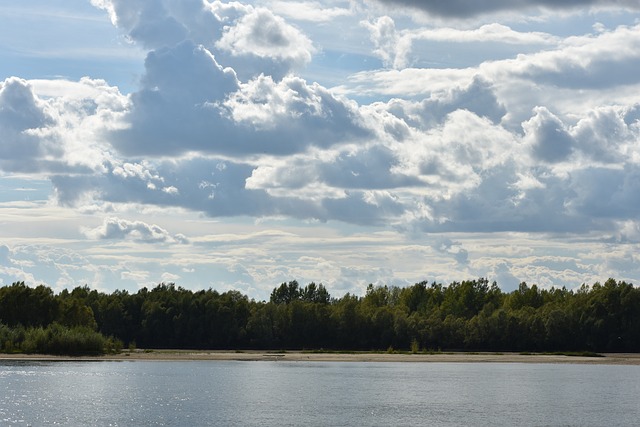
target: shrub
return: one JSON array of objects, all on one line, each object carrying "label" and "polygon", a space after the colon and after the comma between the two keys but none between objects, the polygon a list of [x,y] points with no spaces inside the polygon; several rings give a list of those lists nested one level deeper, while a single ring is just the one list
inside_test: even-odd
[{"label": "shrub", "polygon": [[119,351],[122,346],[120,340],[107,339],[99,333],[87,327],[75,327],[69,328],[56,323],[54,323],[45,328],[40,327],[27,329],[25,337],[20,346],[21,350],[26,353],[32,353],[75,356],[82,355],[93,355],[104,354],[105,351]]}]

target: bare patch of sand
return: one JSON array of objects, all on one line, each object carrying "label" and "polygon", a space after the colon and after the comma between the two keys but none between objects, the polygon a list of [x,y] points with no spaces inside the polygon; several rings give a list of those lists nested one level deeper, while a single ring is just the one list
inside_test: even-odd
[{"label": "bare patch of sand", "polygon": [[305,361],[326,362],[409,362],[440,363],[552,363],[627,365],[640,365],[640,354],[630,353],[612,353],[602,354],[602,357],[573,356],[550,354],[488,353],[468,353],[464,352],[442,353],[419,353],[415,354],[397,353],[373,353],[369,352],[337,353],[304,352],[298,351],[275,352],[261,351],[201,351],[179,350],[139,350],[135,351],[125,351],[119,354],[93,357],[76,357],[37,355],[13,354],[0,354],[0,360],[68,361],[119,361],[132,360],[180,361],[199,360],[235,361],[282,361],[301,362]]}]

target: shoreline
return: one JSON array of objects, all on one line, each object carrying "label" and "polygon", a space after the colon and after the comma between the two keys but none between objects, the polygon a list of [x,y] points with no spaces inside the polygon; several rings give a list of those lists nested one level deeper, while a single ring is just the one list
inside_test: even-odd
[{"label": "shoreline", "polygon": [[386,353],[358,352],[348,353],[289,351],[282,352],[253,350],[233,351],[167,350],[137,350],[135,351],[125,351],[114,355],[92,356],[80,356],[76,357],[32,354],[0,354],[0,361],[268,361],[303,362],[402,362],[435,363],[505,363],[566,364],[623,365],[640,365],[640,353],[601,353],[601,357],[575,356],[551,354],[536,354],[478,352],[469,353],[463,352],[419,353]]}]

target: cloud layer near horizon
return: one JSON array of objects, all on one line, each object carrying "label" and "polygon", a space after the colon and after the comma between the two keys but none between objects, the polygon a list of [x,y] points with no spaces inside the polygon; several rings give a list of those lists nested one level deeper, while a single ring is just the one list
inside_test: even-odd
[{"label": "cloud layer near horizon", "polygon": [[534,9],[567,10],[592,7],[623,8],[640,8],[637,2],[633,0],[487,0],[480,2],[461,0],[450,0],[445,2],[437,0],[374,0],[383,4],[404,6],[422,10],[428,13],[440,16],[462,18],[502,11],[525,11]]},{"label": "cloud layer near horizon", "polygon": [[[640,243],[638,216],[640,212],[640,100],[635,94],[640,87],[640,26],[636,23],[607,28],[595,24],[591,32],[565,37],[542,31],[528,31],[493,22],[431,28],[402,24],[407,16],[359,16],[364,5],[341,8],[335,19],[359,15],[358,28],[370,44],[369,54],[384,66],[352,73],[348,80],[333,88],[303,78],[304,72],[325,50],[299,27],[307,18],[289,21],[274,13],[267,2],[255,5],[194,0],[129,1],[93,0],[130,41],[147,52],[138,88],[128,95],[96,76],[77,81],[6,78],[0,85],[0,170],[51,181],[56,204],[105,216],[102,223],[81,229],[87,239],[161,244],[190,243],[193,237],[142,221],[115,217],[111,211],[135,206],[182,210],[214,217],[287,218],[306,221],[335,222],[391,230],[414,238],[435,233],[445,236],[430,243],[435,253],[450,257],[462,271],[474,272],[467,248],[445,234],[506,232],[582,236],[612,242]],[[411,6],[439,16],[460,18],[533,7],[572,9],[599,6],[633,8],[632,2],[569,1],[563,2],[486,2],[474,9],[457,2],[380,1]],[[425,43],[489,46],[499,49],[523,49],[514,55],[490,56],[463,67],[418,67]],[[505,263],[485,271],[509,275]],[[326,11],[343,5],[339,2],[327,2]]]}]

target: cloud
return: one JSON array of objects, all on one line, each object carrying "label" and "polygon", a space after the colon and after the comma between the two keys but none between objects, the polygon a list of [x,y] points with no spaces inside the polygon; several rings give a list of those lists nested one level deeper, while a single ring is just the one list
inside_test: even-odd
[{"label": "cloud", "polygon": [[227,110],[228,114],[236,124],[247,126],[249,131],[256,130],[254,135],[249,134],[244,137],[253,139],[255,152],[279,154],[303,151],[310,145],[324,147],[365,138],[371,136],[371,131],[364,124],[357,104],[346,99],[336,97],[330,91],[318,84],[308,84],[301,78],[290,76],[277,83],[269,77],[262,76],[246,84],[242,84],[240,90],[234,93],[222,104]]},{"label": "cloud", "polygon": [[54,119],[47,111],[46,104],[37,98],[28,83],[24,80],[13,77],[0,83],[0,163],[3,170],[22,170],[39,169],[33,162],[44,162],[49,158],[55,158],[61,154],[60,149],[51,141],[46,138],[41,138],[40,135],[44,129],[53,124]]},{"label": "cloud", "polygon": [[[82,206],[96,202],[121,204],[134,203],[153,206],[178,207],[205,213],[210,216],[217,217],[246,215],[255,217],[285,215],[298,218],[320,218],[325,216],[315,203],[290,197],[272,197],[262,190],[245,188],[245,182],[251,175],[253,168],[250,164],[236,163],[221,159],[197,157],[173,161],[163,161],[156,164],[146,163],[115,165],[107,165],[108,169],[105,173],[90,175],[55,175],[51,177],[57,202],[69,206]],[[164,190],[173,187],[170,191]]]},{"label": "cloud", "polygon": [[382,59],[384,65],[388,67],[399,68],[403,67],[405,62],[400,54],[397,53],[400,36],[396,31],[393,19],[387,16],[384,16],[371,23],[366,21],[362,22],[362,25],[369,30],[371,40],[374,44],[375,48],[373,52]]},{"label": "cloud", "polygon": [[[509,43],[548,43],[552,49],[461,70],[409,70],[372,73],[382,87],[390,82],[410,86],[416,99],[392,99],[361,106],[319,85],[286,73],[310,61],[311,43],[302,33],[268,10],[235,4],[165,1],[158,2],[155,9],[138,2],[101,2],[128,36],[149,48],[139,90],[127,97],[98,79],[50,84],[8,78],[0,88],[0,124],[4,133],[3,158],[40,164],[29,169],[49,172],[58,202],[76,207],[95,199],[99,203],[132,203],[183,208],[213,216],[285,216],[304,219],[335,220],[365,224],[387,224],[430,231],[509,230],[583,230],[590,226],[610,228],[613,215],[595,207],[602,186],[584,187],[576,178],[591,174],[618,188],[610,202],[619,209],[618,221],[632,214],[632,209],[621,209],[636,189],[624,176],[635,176],[633,141],[638,140],[637,104],[593,108],[585,113],[557,111],[543,105],[532,105],[523,121],[513,119],[513,101],[504,90],[513,81],[575,89],[569,78],[590,73],[594,78],[581,80],[589,89],[599,89],[598,80],[606,81],[605,65],[635,64],[639,27],[626,27],[559,41],[542,33],[520,33],[498,23],[471,30],[446,29],[398,31],[390,16],[365,23],[380,55],[389,64],[395,63],[401,38],[466,42],[473,39],[495,42],[506,36]],[[268,74],[249,73],[246,81],[222,61],[245,57]],[[260,61],[265,60],[285,65],[282,76]],[[543,222],[545,209],[555,214],[554,220]],[[204,37],[207,24],[213,33]],[[421,76],[416,82],[405,76]],[[591,211],[600,219],[588,218]]]},{"label": "cloud", "polygon": [[[240,70],[257,67],[256,71],[249,73],[249,76],[262,73],[273,76],[277,81],[285,76],[290,70],[301,67],[309,63],[314,49],[310,40],[297,29],[289,25],[281,18],[273,14],[269,9],[258,8],[252,10],[240,19],[232,26],[225,27],[221,38],[216,42],[215,47],[230,55],[229,62],[234,69]],[[237,58],[247,58],[239,63]]]},{"label": "cloud", "polygon": [[322,3],[313,1],[271,1],[268,6],[277,14],[294,20],[314,22],[329,22],[341,17],[353,14],[350,9],[338,7],[324,7]]},{"label": "cloud", "polygon": [[500,262],[488,276],[493,278],[500,286],[503,292],[510,292],[514,291],[518,289],[519,285],[522,281],[515,276],[512,272],[512,265],[507,262]]},{"label": "cloud", "polygon": [[[625,125],[623,118],[628,110],[607,108],[593,111],[573,126],[568,125],[544,108],[536,108],[532,118],[523,123],[524,135],[513,134],[499,125],[480,120],[474,115],[459,110],[448,115],[444,126],[427,131],[432,144],[421,144],[422,150],[410,145],[402,170],[421,174],[421,180],[431,183],[432,191],[425,187],[416,194],[416,201],[422,197],[422,203],[415,206],[405,205],[405,215],[409,223],[419,224],[420,229],[431,232],[458,231],[563,231],[582,232],[595,229],[610,230],[616,227],[612,219],[618,215],[631,218],[637,205],[632,196],[638,191],[632,177],[636,175],[637,164],[621,154],[635,152],[633,140],[637,140],[637,129]],[[607,152],[608,156],[598,158],[596,153]],[[610,137],[594,138],[596,134]],[[595,160],[603,166],[593,166]]]},{"label": "cloud", "polygon": [[48,284],[56,291],[66,287],[76,286],[86,282],[87,277],[99,268],[92,265],[87,258],[72,250],[41,244],[22,244],[14,246],[8,250],[11,256],[6,263],[0,263],[0,283],[8,284],[18,281],[24,281],[31,286],[42,284]]},{"label": "cloud", "polygon": [[636,126],[640,125],[640,103],[629,107],[625,113],[623,119],[627,126]]},{"label": "cloud", "polygon": [[490,119],[493,123],[498,124],[507,113],[505,106],[499,101],[493,83],[478,75],[474,77],[467,86],[453,86],[444,91],[433,92],[430,97],[418,102],[413,102],[394,99],[388,103],[388,111],[400,118],[406,123],[421,130],[426,130],[442,123],[449,114],[459,110],[466,110],[472,112],[478,116]]},{"label": "cloud", "polygon": [[[351,75],[347,84],[338,88],[344,95],[375,96],[391,96],[417,98],[458,87],[468,86],[475,78],[480,78],[500,86],[500,94],[510,101],[512,110],[517,109],[519,104],[526,106],[527,112],[538,103],[561,104],[564,100],[555,96],[559,90],[565,90],[574,98],[581,96],[580,90],[601,90],[622,88],[640,83],[637,70],[640,65],[640,25],[628,26],[622,25],[609,31],[566,38],[549,49],[517,54],[514,58],[487,60],[461,68],[406,68],[395,70],[388,69],[358,72]],[[587,98],[595,103],[599,101]],[[396,58],[390,53],[389,58]]]},{"label": "cloud", "polygon": [[[293,69],[309,62],[313,48],[310,41],[301,32],[267,10],[238,4],[208,3],[159,1],[153,12],[138,2],[103,1],[98,5],[111,11],[114,20],[134,40],[141,40],[151,50],[147,56],[140,89],[131,95],[131,106],[120,122],[120,129],[107,136],[120,153],[126,156],[172,156],[195,152],[232,156],[242,156],[250,154],[270,154],[281,155],[303,151],[315,144],[327,146],[366,136],[368,132],[359,122],[357,109],[353,103],[337,98],[319,85],[309,85],[300,78],[286,75]],[[146,21],[163,26],[168,17],[184,24],[190,31],[169,44],[153,31],[143,31],[139,28]]]},{"label": "cloud", "polygon": [[[263,2],[248,4],[210,0],[92,0],[93,4],[106,10],[127,41],[147,54],[135,91],[125,95],[107,81],[86,77],[77,81],[9,78],[0,83],[0,169],[11,186],[24,179],[51,180],[51,200],[29,205],[3,205],[6,238],[0,248],[0,280],[44,281],[60,287],[88,283],[123,283],[130,288],[176,279],[198,287],[258,289],[267,297],[271,286],[293,278],[325,281],[334,289],[361,293],[368,282],[401,284],[433,278],[447,282],[463,275],[494,275],[505,289],[514,289],[521,280],[545,285],[579,283],[610,276],[637,279],[638,214],[640,210],[640,109],[639,104],[640,28],[633,14],[600,13],[596,9],[632,7],[638,2],[560,1],[421,2],[381,0],[387,7],[371,7],[373,2]],[[33,244],[39,231],[53,239],[72,236],[63,250]],[[16,188],[0,189],[2,199],[23,197]],[[501,23],[485,15],[496,11],[510,19]],[[310,246],[319,250],[316,257],[299,257]],[[59,204],[54,228],[49,221],[54,203]],[[332,88],[312,81],[345,83]],[[545,16],[521,15],[525,8]],[[10,225],[30,226],[25,234]],[[563,13],[573,7],[580,9],[580,15]],[[400,6],[414,6],[409,17]],[[101,215],[97,224],[86,213]],[[153,211],[154,225],[144,216]],[[415,8],[429,12],[428,21]],[[108,68],[103,77],[116,78]]]},{"label": "cloud", "polygon": [[91,0],[94,5],[108,11],[115,25],[122,29],[133,42],[140,43],[148,50],[171,49],[187,41],[208,51],[225,67],[233,67],[241,80],[248,80],[261,74],[270,75],[278,81],[292,70],[302,67],[309,63],[315,50],[310,40],[296,28],[290,25],[267,9],[254,7],[236,2],[226,3],[218,1],[207,2],[200,0],[158,0],[153,2],[116,0]]},{"label": "cloud", "polygon": [[637,131],[634,127],[632,121],[626,124],[625,119],[629,117],[629,111],[633,111],[633,107],[623,109],[608,107],[602,107],[589,112],[587,116],[579,120],[571,132],[573,138],[576,142],[574,147],[591,162],[609,164],[626,162],[625,153],[629,154],[628,148],[633,145],[633,141],[637,136]]},{"label": "cloud", "polygon": [[585,88],[598,89],[638,83],[637,69],[640,64],[640,54],[637,49],[640,44],[640,25],[633,26],[620,26],[613,30],[590,36],[571,37],[565,40],[556,49],[525,55],[520,55],[516,58],[499,63],[486,63],[487,71],[497,77],[509,76],[526,79],[543,84],[575,89]]},{"label": "cloud", "polygon": [[[257,138],[253,146],[235,148],[238,152],[225,152],[223,147],[210,146],[152,147],[159,158],[142,161],[124,161],[114,158],[104,159],[99,167],[82,174],[52,174],[51,179],[58,203],[79,207],[89,203],[136,204],[183,208],[215,217],[246,215],[256,217],[282,216],[301,219],[332,220],[369,225],[392,225],[398,229],[434,232],[467,231],[583,231],[591,229],[614,230],[616,222],[632,216],[635,187],[624,177],[633,175],[636,166],[629,163],[640,130],[633,116],[636,106],[598,108],[571,122],[541,106],[533,109],[532,116],[523,122],[520,134],[501,125],[506,109],[498,100],[494,84],[478,77],[468,86],[451,89],[420,102],[395,100],[359,107],[334,97],[319,85],[308,85],[299,78],[288,77],[278,83],[266,76],[247,84],[239,83],[237,92],[218,107],[228,112],[223,119],[243,130],[240,134]],[[621,188],[609,202],[619,214],[605,213],[597,204],[604,181],[611,188]],[[270,147],[259,148],[257,135],[265,138],[261,141],[278,144],[277,135],[296,144],[270,149],[277,157],[265,155]],[[174,151],[192,154],[172,160],[160,157]],[[206,149],[236,156],[235,160],[207,153]],[[589,174],[599,177],[597,182],[586,186]],[[350,133],[335,134],[358,122]],[[305,130],[307,139],[295,140]],[[326,123],[336,123],[327,130]]]},{"label": "cloud", "polygon": [[131,240],[140,243],[188,243],[187,238],[183,234],[172,235],[166,230],[159,226],[154,224],[150,225],[141,221],[130,221],[114,217],[105,218],[102,225],[92,229],[88,229],[82,230],[87,238],[98,240]]},{"label": "cloud", "polygon": [[[341,150],[319,159],[313,155],[301,155],[294,158],[289,158],[256,167],[246,182],[246,188],[264,191],[271,196],[280,198],[291,197],[314,204],[321,203],[323,215],[319,219],[338,219],[353,223],[379,223],[401,214],[405,208],[400,200],[394,195],[393,190],[405,188],[418,188],[424,184],[419,178],[402,170],[401,161],[396,153],[383,145],[376,145],[366,148]],[[342,208],[349,213],[340,212]]]},{"label": "cloud", "polygon": [[405,68],[400,70],[390,69],[357,72],[349,76],[347,83],[333,89],[345,96],[361,96],[376,97],[380,96],[417,99],[423,99],[431,93],[445,91],[457,86],[465,86],[471,83],[474,78],[479,75],[478,68],[469,67],[460,69],[450,68],[441,69],[435,68]]},{"label": "cloud", "polygon": [[0,102],[2,106],[0,120],[0,124],[5,128],[11,125],[18,130],[36,129],[42,127],[51,122],[51,118],[44,112],[44,105],[36,98],[27,82],[21,79],[13,77],[6,80],[0,85]]},{"label": "cloud", "polygon": [[332,95],[328,90],[317,84],[310,85],[298,77],[289,76],[278,82],[267,76],[261,76],[245,84],[240,82],[231,68],[222,68],[208,50],[189,42],[184,42],[171,49],[167,48],[150,53],[145,63],[146,72],[142,80],[143,87],[131,96],[131,110],[122,118],[126,128],[114,132],[113,143],[124,155],[151,155],[160,156],[181,154],[193,151],[238,156],[250,154],[268,154],[281,155],[303,151],[312,145],[327,146],[368,136],[369,132],[362,124],[356,104]]},{"label": "cloud", "polygon": [[8,246],[4,245],[0,245],[0,265],[8,265],[10,261],[9,256],[10,250]]},{"label": "cloud", "polygon": [[530,9],[549,9],[556,10],[580,8],[601,6],[618,8],[639,9],[638,3],[632,0],[599,0],[491,0],[480,2],[471,2],[464,0],[455,0],[444,2],[437,0],[376,0],[380,3],[392,6],[404,6],[422,10],[430,14],[446,17],[468,18],[477,15],[503,11],[514,11]]},{"label": "cloud", "polygon": [[239,83],[232,69],[223,69],[206,49],[191,42],[185,41],[172,48],[165,48],[149,53],[145,62],[146,72],[142,80],[142,88],[131,96],[131,108],[123,119],[126,127],[114,133],[112,143],[123,153],[127,155],[154,154],[159,155],[169,155],[196,149],[205,149],[209,146],[224,146],[231,131],[228,123],[222,118],[219,110],[212,106],[218,101],[222,100],[227,93],[237,90]]},{"label": "cloud", "polygon": [[571,176],[571,188],[573,195],[568,202],[570,212],[580,212],[596,219],[634,219],[640,210],[640,203],[638,198],[640,191],[640,168],[639,164],[627,164],[623,168],[589,167],[573,172]]},{"label": "cloud", "polygon": [[220,23],[214,14],[206,8],[207,3],[200,0],[158,0],[154,1],[102,0],[90,0],[93,5],[105,10],[109,13],[113,24],[124,30],[132,41],[140,43],[147,49],[154,49],[171,46],[199,34],[206,26],[212,31],[220,30]]},{"label": "cloud", "polygon": [[[580,231],[600,229],[614,232],[618,224],[634,216],[636,188],[631,178],[636,175],[637,137],[636,105],[597,108],[570,119],[538,106],[522,124],[522,135],[500,125],[507,108],[499,102],[494,84],[478,77],[470,85],[435,94],[421,102],[395,100],[361,107],[336,97],[318,85],[308,85],[297,77],[288,77],[279,82],[264,77],[243,85],[229,75],[236,91],[217,107],[227,114],[219,117],[243,131],[234,135],[254,136],[253,146],[229,153],[222,148],[191,145],[165,147],[139,148],[144,151],[155,149],[158,158],[144,161],[122,160],[107,154],[99,144],[89,149],[91,161],[83,170],[68,175],[69,153],[57,157],[66,170],[50,171],[57,202],[68,206],[135,204],[183,208],[213,216],[283,216],[302,219],[333,220],[370,225],[393,225],[399,229],[435,232],[462,231]],[[112,88],[95,81],[76,82],[77,94],[51,97],[43,104],[24,81],[12,83],[42,111],[53,111],[52,119],[43,123],[56,130],[64,120],[82,124],[62,142],[78,144],[82,132],[112,126],[136,115],[136,95],[126,102]],[[277,143],[277,134],[296,144],[279,148],[294,155],[265,156],[257,142]],[[150,74],[146,82],[164,90],[162,75]],[[210,70],[226,75],[205,52],[196,53],[209,59]],[[172,149],[187,156],[173,160],[162,160]],[[165,90],[175,100],[182,95],[176,87]],[[194,88],[191,94],[182,94],[188,100],[202,95]],[[235,160],[216,155],[214,150],[237,156]],[[306,131],[306,140],[294,138]],[[57,88],[42,89],[54,94]],[[598,200],[607,200],[605,209]]]},{"label": "cloud", "polygon": [[96,136],[108,130],[117,128],[117,121],[127,104],[126,98],[119,93],[117,89],[109,86],[103,81],[84,78],[78,82],[60,81],[27,81],[13,77],[0,83],[0,170],[37,174],[42,173],[87,173],[100,168],[103,161],[109,157],[109,147],[104,141]]},{"label": "cloud", "polygon": [[420,42],[461,43],[472,43],[476,45],[480,43],[490,43],[506,45],[556,45],[560,43],[561,39],[546,33],[538,32],[524,32],[514,31],[510,27],[497,23],[486,24],[472,30],[451,28],[421,29],[414,29],[396,30],[394,20],[388,16],[382,16],[372,22],[366,21],[360,23],[369,30],[371,39],[375,48],[373,53],[382,59],[384,66],[396,69],[401,69],[411,65],[412,61],[412,54],[416,44]]},{"label": "cloud", "polygon": [[464,266],[469,264],[468,251],[464,248],[460,242],[455,242],[445,237],[444,238],[440,238],[433,243],[433,248],[439,252],[450,255],[455,259],[458,264]]},{"label": "cloud", "polygon": [[563,127],[561,121],[544,107],[539,107],[534,110],[534,116],[522,125],[525,132],[525,143],[529,144],[536,159],[551,163],[559,162],[567,159],[572,152],[575,143],[570,135]]},{"label": "cloud", "polygon": [[506,25],[498,23],[491,23],[482,25],[476,29],[469,30],[452,28],[439,28],[406,32],[406,35],[415,40],[425,40],[443,42],[468,43],[493,43],[521,45],[557,45],[561,40],[560,38],[547,33],[539,32],[524,32],[516,31]]}]

